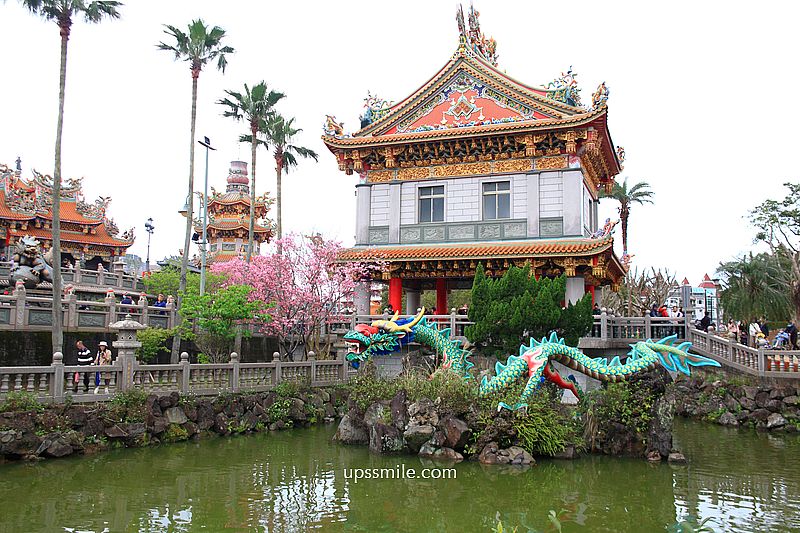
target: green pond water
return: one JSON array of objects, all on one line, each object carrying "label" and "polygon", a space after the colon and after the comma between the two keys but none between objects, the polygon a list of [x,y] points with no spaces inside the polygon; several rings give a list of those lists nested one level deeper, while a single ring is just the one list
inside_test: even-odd
[{"label": "green pond water", "polygon": [[217,438],[145,449],[118,450],[93,456],[46,461],[35,464],[13,463],[0,465],[0,532],[233,531],[473,532],[490,531],[499,520],[520,532],[557,530],[547,518],[551,510],[559,513],[563,531],[678,531],[676,521],[712,518],[705,525],[717,531],[800,531],[800,437],[760,434],[677,420],[675,440],[689,460],[688,466],[650,465],[646,461],[592,456],[575,461],[542,461],[535,467],[521,471],[466,462],[454,466],[456,479],[411,479],[353,480],[352,468],[403,470],[438,466],[415,457],[379,457],[360,447],[346,447],[329,443],[336,426],[227,438]]}]

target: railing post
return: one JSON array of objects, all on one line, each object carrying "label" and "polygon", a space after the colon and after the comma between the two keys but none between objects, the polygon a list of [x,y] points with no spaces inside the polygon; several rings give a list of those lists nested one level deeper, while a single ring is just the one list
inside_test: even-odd
[{"label": "railing post", "polygon": [[239,355],[235,352],[230,353],[230,361],[232,366],[231,381],[231,388],[232,392],[239,392],[239,374],[240,376]]},{"label": "railing post", "polygon": [[313,350],[308,353],[308,359],[310,362],[310,384],[312,387],[316,380],[316,370],[317,366],[316,359],[316,354]]},{"label": "railing post", "polygon": [[645,316],[645,328],[644,335],[645,339],[651,339],[652,337],[652,318],[649,314]]},{"label": "railing post", "polygon": [[67,317],[64,323],[66,327],[75,328],[78,326],[77,301],[77,295],[73,292],[66,295],[65,299],[68,306],[67,309]]},{"label": "railing post", "polygon": [[600,336],[602,340],[608,340],[608,316],[607,311],[603,310],[600,315]]},{"label": "railing post", "polygon": [[21,329],[25,326],[26,291],[24,284],[18,282],[13,292],[13,294],[16,299],[15,304],[16,306],[15,327]]},{"label": "railing post", "polygon": [[273,354],[272,360],[275,365],[275,374],[274,385],[278,385],[282,380],[281,369],[281,364],[280,353],[276,351]]},{"label": "railing post", "polygon": [[168,301],[166,307],[167,312],[168,316],[168,328],[172,328],[176,326],[175,313],[176,315],[176,306],[174,301]]},{"label": "railing post", "polygon": [[189,356],[187,352],[183,352],[180,354],[181,376],[181,393],[185,395],[189,393],[190,377],[190,371]]},{"label": "railing post", "polygon": [[59,403],[63,403],[64,397],[64,389],[65,385],[64,380],[64,373],[63,354],[60,352],[54,352],[51,366],[54,368],[52,383],[52,389],[51,389],[54,402]]},{"label": "railing post", "polygon": [[758,372],[761,377],[765,376],[766,366],[766,356],[764,352],[764,348],[760,346],[757,350],[758,366]]},{"label": "railing post", "polygon": [[149,326],[148,313],[149,315],[148,303],[147,298],[145,293],[141,293],[139,299],[137,303],[141,308],[141,323],[146,326]]},{"label": "railing post", "polygon": [[81,276],[82,272],[81,263],[79,259],[77,262],[76,260],[76,266],[74,272],[74,276],[73,281],[76,285],[77,284],[81,282]]},{"label": "railing post", "polygon": [[105,302],[107,306],[108,312],[107,323],[111,323],[116,322],[116,298],[113,290],[109,289],[106,294]]},{"label": "railing post", "polygon": [[348,367],[348,363],[346,359],[346,351],[340,352],[339,359],[340,366],[339,369],[339,378],[340,382],[344,383],[347,378]]},{"label": "railing post", "polygon": [[350,318],[350,330],[354,330],[356,326],[357,322],[357,317],[355,313],[353,313]]}]

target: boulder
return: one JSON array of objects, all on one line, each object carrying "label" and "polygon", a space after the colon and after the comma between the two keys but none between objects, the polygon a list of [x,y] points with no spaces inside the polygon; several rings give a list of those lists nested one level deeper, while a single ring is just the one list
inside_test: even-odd
[{"label": "boulder", "polygon": [[37,455],[45,455],[51,457],[63,457],[72,454],[73,450],[72,448],[63,436],[57,433],[53,433],[44,438],[34,454]]},{"label": "boulder", "polygon": [[765,408],[769,400],[769,392],[765,391],[759,391],[755,397],[755,401],[758,408]]},{"label": "boulder", "polygon": [[579,454],[574,444],[569,444],[565,446],[563,451],[557,453],[552,457],[557,459],[572,460],[577,459]]},{"label": "boulder", "polygon": [[463,455],[459,453],[453,449],[448,447],[443,447],[436,450],[431,457],[431,458],[442,461],[453,462],[458,462],[463,461]]},{"label": "boulder", "polygon": [[748,386],[744,386],[742,387],[745,397],[751,400],[755,400],[756,395],[758,392],[758,388],[756,387]]},{"label": "boulder", "polygon": [[97,417],[93,417],[89,416],[91,417],[87,417],[85,424],[80,428],[81,433],[87,436],[92,435],[103,435],[104,429],[103,422]]},{"label": "boulder", "polygon": [[337,416],[337,412],[335,408],[332,404],[328,403],[327,402],[324,406],[324,414],[325,418],[329,418],[333,419]]},{"label": "boulder", "polygon": [[686,457],[682,453],[675,451],[671,451],[668,456],[668,462],[672,464],[683,464],[687,463]]},{"label": "boulder", "polygon": [[402,452],[406,448],[402,433],[396,427],[380,422],[370,427],[370,434],[369,447],[372,452],[382,454],[390,454]]},{"label": "boulder", "polygon": [[415,424],[410,424],[403,434],[408,447],[412,452],[416,453],[420,451],[422,445],[433,436],[435,429],[432,425],[428,424],[419,425]]},{"label": "boulder", "polygon": [[391,414],[392,424],[398,429],[402,431],[407,425],[409,420],[408,412],[406,408],[407,394],[405,390],[400,390],[392,399],[389,406]]},{"label": "boulder", "polygon": [[454,417],[447,417],[441,422],[440,427],[446,437],[444,445],[455,450],[461,450],[468,444],[471,433],[469,428],[465,422]]},{"label": "boulder", "polygon": [[766,428],[771,430],[781,428],[786,425],[786,421],[782,415],[778,413],[771,413],[766,420]]},{"label": "boulder", "polygon": [[771,414],[769,410],[761,408],[755,410],[750,413],[750,419],[757,421],[765,421]]},{"label": "boulder", "polygon": [[782,401],[778,399],[771,399],[766,403],[765,407],[773,413],[777,413],[782,411],[784,406]]},{"label": "boulder", "polygon": [[[160,416],[153,419],[152,430],[151,430],[154,435],[159,435],[164,433],[169,425],[169,423],[165,417]],[[207,426],[210,427],[213,425],[213,421]]]},{"label": "boulder", "polygon": [[533,464],[535,462],[532,456],[526,451],[522,448],[517,446],[513,446],[507,449],[509,459],[509,464],[514,465],[519,465],[524,466]]},{"label": "boulder", "polygon": [[436,452],[437,447],[433,445],[428,441],[421,446],[418,453],[419,457],[429,458],[433,457]]},{"label": "boulder", "polygon": [[730,395],[726,395],[726,396],[723,402],[727,410],[731,412],[738,412],[741,408],[740,404],[735,398]]},{"label": "boulder", "polygon": [[177,406],[180,398],[179,394],[176,392],[174,392],[169,395],[160,397],[158,400],[159,405],[162,411],[171,407]]},{"label": "boulder", "polygon": [[186,430],[188,436],[191,437],[195,435],[199,434],[199,430],[198,425],[193,422],[189,421],[182,425],[185,431]]},{"label": "boulder", "polygon": [[363,423],[354,413],[347,413],[341,420],[333,439],[344,444],[368,444],[370,440],[370,435]]},{"label": "boulder", "polygon": [[318,394],[324,403],[328,403],[331,401],[331,397],[329,392],[325,390],[321,390]]},{"label": "boulder", "polygon": [[69,422],[72,427],[77,428],[82,426],[86,424],[87,419],[87,415],[83,407],[76,406],[72,405],[64,411],[64,415]]},{"label": "boulder", "polygon": [[646,459],[648,462],[655,463],[661,462],[662,458],[661,454],[656,450],[652,450],[646,454]]},{"label": "boulder", "polygon": [[289,398],[290,406],[289,404],[288,414],[289,418],[295,421],[307,421],[307,415],[305,409],[305,402],[298,398]]},{"label": "boulder", "polygon": [[483,464],[499,464],[498,459],[499,445],[495,442],[491,442],[483,448],[478,457],[479,462]]},{"label": "boulder", "polygon": [[800,398],[796,395],[790,395],[792,396],[787,396],[783,398],[783,403],[788,406],[793,406],[800,405]]},{"label": "boulder", "polygon": [[177,407],[171,407],[164,410],[164,417],[167,419],[168,423],[181,425],[187,422],[188,418],[185,413],[181,407],[175,406]]},{"label": "boulder", "polygon": [[105,433],[106,437],[111,438],[124,438],[128,436],[128,435],[124,428],[122,424],[117,424],[105,429]]},{"label": "boulder", "polygon": [[739,425],[739,423],[736,416],[730,412],[726,412],[721,415],[717,421],[719,425],[735,427]]},{"label": "boulder", "polygon": [[378,423],[389,423],[391,420],[391,414],[388,406],[385,403],[377,402],[370,405],[366,410],[363,417],[364,425],[368,428],[370,428]]},{"label": "boulder", "polygon": [[437,426],[439,422],[439,418],[434,404],[430,399],[424,398],[411,404],[408,409],[408,413],[411,420],[415,422],[419,425],[429,424],[435,426]]},{"label": "boulder", "polygon": [[757,406],[754,400],[747,397],[743,397],[739,399],[740,406],[741,404],[742,409],[750,411],[757,409]]},{"label": "boulder", "polygon": [[213,426],[213,430],[217,433],[221,435],[226,435],[230,434],[229,421],[227,417],[224,413],[220,412],[215,417]]},{"label": "boulder", "polygon": [[323,400],[319,395],[315,394],[309,394],[308,397],[308,403],[316,408],[321,409],[323,406],[325,402]]},{"label": "boulder", "polygon": [[5,455],[15,457],[21,457],[35,454],[42,441],[34,432],[17,430],[7,430],[0,433],[0,455]]},{"label": "boulder", "polygon": [[158,396],[154,394],[151,394],[146,397],[145,403],[145,407],[146,413],[150,414],[154,416],[162,416],[162,411]]},{"label": "boulder", "polygon": [[206,401],[197,402],[196,409],[197,411],[195,421],[197,424],[199,430],[207,430],[213,426],[215,414],[212,405]]},{"label": "boulder", "polygon": [[788,396],[793,396],[795,393],[794,387],[783,385],[781,386],[775,386],[770,392],[770,399],[782,399]]}]

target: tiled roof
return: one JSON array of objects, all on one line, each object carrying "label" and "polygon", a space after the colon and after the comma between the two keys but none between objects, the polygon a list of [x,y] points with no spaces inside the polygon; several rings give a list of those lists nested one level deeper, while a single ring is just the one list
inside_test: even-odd
[{"label": "tiled roof", "polygon": [[558,239],[460,244],[397,246],[386,246],[367,248],[352,248],[343,251],[338,258],[343,261],[366,260],[381,260],[390,261],[434,259],[438,260],[453,259],[469,259],[562,256],[566,255],[579,256],[594,255],[610,248],[613,243],[613,236],[602,239]]},{"label": "tiled roof", "polygon": [[[250,196],[239,192],[227,192],[209,199],[209,206],[215,203],[223,204],[227,205],[237,203],[246,203],[248,206],[250,202]],[[256,205],[264,205],[265,203],[262,199],[260,202],[257,198]]]},{"label": "tiled roof", "polygon": [[[96,244],[123,247],[128,247],[132,245],[132,242],[127,241],[110,236],[107,232],[103,224],[96,227],[96,235],[88,234],[63,230],[61,232],[61,238],[62,242],[71,242],[85,244]],[[42,228],[29,227],[25,230],[11,228],[8,230],[10,235],[20,237],[27,235],[43,240],[52,240],[52,231]]]},{"label": "tiled roof", "polygon": [[[60,220],[63,222],[72,222],[90,225],[96,225],[102,223],[102,218],[92,219],[85,216],[77,211],[77,206],[76,202],[68,200],[62,200],[60,204]],[[52,212],[48,211],[47,213],[39,215],[43,219],[52,220]]]},{"label": "tiled roof", "polygon": [[36,217],[33,215],[29,215],[15,212],[10,209],[7,205],[5,199],[5,191],[0,189],[0,218],[18,220],[30,220]]},{"label": "tiled roof", "polygon": [[[207,227],[221,230],[244,229],[249,231],[249,221],[233,221],[219,220],[213,223],[209,223]],[[269,231],[269,229],[259,224],[255,224],[254,227],[256,232],[264,232]]]}]

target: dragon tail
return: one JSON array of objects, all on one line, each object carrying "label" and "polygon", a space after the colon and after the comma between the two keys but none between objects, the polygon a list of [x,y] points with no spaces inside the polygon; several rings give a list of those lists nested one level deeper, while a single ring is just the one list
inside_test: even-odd
[{"label": "dragon tail", "polygon": [[648,349],[653,351],[656,355],[660,364],[670,371],[678,371],[690,376],[691,371],[691,367],[710,366],[721,367],[720,363],[710,358],[695,354],[689,353],[691,343],[687,341],[675,346],[674,344],[677,339],[677,335],[672,335],[657,341],[649,340],[639,344],[644,344],[639,349],[643,351]]}]

